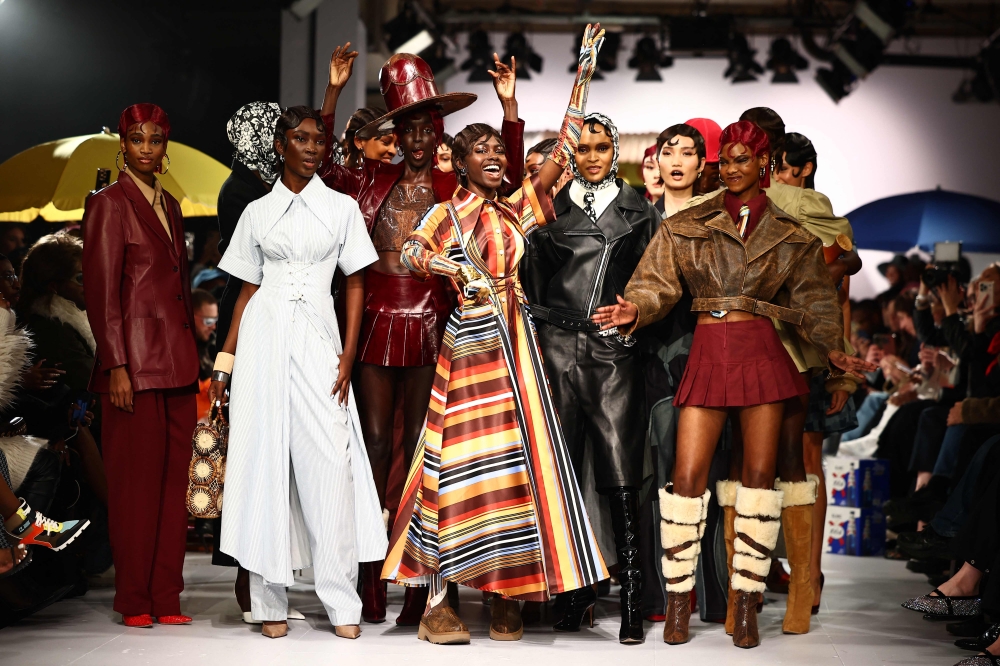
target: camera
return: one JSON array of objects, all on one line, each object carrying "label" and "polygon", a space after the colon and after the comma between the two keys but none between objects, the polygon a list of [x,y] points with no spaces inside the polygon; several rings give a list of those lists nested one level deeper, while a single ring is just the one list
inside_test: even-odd
[{"label": "camera", "polygon": [[968,262],[962,260],[961,249],[961,242],[936,242],[934,252],[934,264],[924,269],[921,275],[921,279],[928,289],[932,290],[939,286],[947,285],[949,276],[954,277],[959,285],[968,283],[971,277],[971,272]]}]

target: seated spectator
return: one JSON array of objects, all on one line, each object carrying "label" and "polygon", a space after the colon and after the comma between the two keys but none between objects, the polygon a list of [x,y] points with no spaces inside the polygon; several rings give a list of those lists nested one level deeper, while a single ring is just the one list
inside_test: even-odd
[{"label": "seated spectator", "polygon": [[0,224],[0,254],[8,257],[13,267],[17,269],[26,250],[26,234],[25,236],[26,225],[19,223],[5,222]]},{"label": "seated spectator", "polygon": [[217,298],[210,293],[201,289],[193,289],[192,294],[192,306],[194,317],[194,331],[200,362],[198,408],[199,420],[204,420],[208,418],[211,407],[208,397],[208,390],[210,386],[216,351],[216,329],[219,316]]},{"label": "seated spectator", "polygon": [[192,288],[206,291],[210,293],[218,300],[225,289],[228,279],[228,274],[217,268],[207,268],[195,274],[192,283]]}]

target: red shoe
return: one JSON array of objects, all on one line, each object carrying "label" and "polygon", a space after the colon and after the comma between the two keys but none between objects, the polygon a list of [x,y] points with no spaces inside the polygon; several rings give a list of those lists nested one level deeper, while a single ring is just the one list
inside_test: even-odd
[{"label": "red shoe", "polygon": [[193,620],[191,617],[184,615],[170,615],[166,616],[160,616],[156,618],[157,622],[163,625],[182,625],[191,624]]},{"label": "red shoe", "polygon": [[427,602],[429,587],[405,587],[404,605],[396,620],[397,626],[418,626],[424,613]]},{"label": "red shoe", "polygon": [[123,615],[122,617],[124,625],[128,627],[148,628],[153,626],[153,620],[150,614],[142,614],[140,615]]},{"label": "red shoe", "polygon": [[663,622],[667,619],[665,614],[650,614],[645,616],[644,620],[651,622]]},{"label": "red shoe", "polygon": [[366,623],[383,623],[386,618],[386,583],[381,580],[382,561],[361,563],[362,589],[361,593],[362,607],[362,617]]}]

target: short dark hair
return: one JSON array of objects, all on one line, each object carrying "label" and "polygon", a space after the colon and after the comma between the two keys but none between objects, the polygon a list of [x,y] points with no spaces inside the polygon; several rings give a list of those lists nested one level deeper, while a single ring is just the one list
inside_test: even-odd
[{"label": "short dark hair", "polygon": [[19,307],[25,312],[30,312],[35,302],[41,298],[47,296],[49,284],[53,282],[62,282],[72,279],[76,273],[76,261],[82,261],[83,245],[80,239],[64,234],[51,234],[41,238],[29,249],[22,262],[21,273],[22,288]]},{"label": "short dark hair", "polygon": [[[501,145],[505,147],[503,139],[499,131],[488,124],[482,123],[476,123],[467,126],[454,137],[453,154],[453,160],[460,159],[464,162],[476,143],[482,138],[496,138]],[[467,173],[463,174],[456,169],[461,186],[467,186],[468,182]]]},{"label": "short dark hair", "polygon": [[782,152],[775,155],[775,164],[780,169],[783,161],[796,168],[804,168],[810,161],[813,165],[813,172],[806,177],[805,184],[806,188],[815,189],[815,175],[818,167],[817,154],[815,147],[807,137],[798,133],[787,133],[784,137]]},{"label": "short dark hair", "polygon": [[678,136],[682,136],[690,138],[693,140],[697,156],[703,159],[707,159],[705,138],[695,127],[682,123],[668,127],[658,135],[656,142],[656,155],[659,155],[664,144],[670,142]]},{"label": "short dark hair", "polygon": [[[274,139],[284,147],[287,147],[287,140],[286,131],[296,129],[305,120],[310,118],[316,121],[318,131],[326,132],[326,127],[322,119],[320,112],[310,107],[299,105],[285,108],[276,122]],[[284,164],[279,155],[276,164],[276,170],[280,175],[283,171]]]},{"label": "short dark hair", "polygon": [[905,314],[912,318],[915,307],[915,299],[912,291],[904,291],[894,299],[893,304],[895,312]]},{"label": "short dark hair", "polygon": [[212,293],[202,289],[193,289],[191,293],[192,306],[192,310],[196,311],[204,305],[209,305],[218,304],[218,301]]},{"label": "short dark hair", "polygon": [[[379,107],[364,107],[357,110],[349,119],[344,133],[343,150],[345,157],[345,166],[354,168],[360,166],[362,159],[362,151],[354,144],[354,138],[361,129],[386,114],[385,110]],[[389,129],[384,132],[379,132],[377,136],[393,132]]]},{"label": "short dark hair", "polygon": [[546,158],[550,156],[557,142],[557,138],[550,138],[548,139],[544,139],[533,146],[526,152],[526,156],[533,154],[539,154]]},{"label": "short dark hair", "polygon": [[444,132],[441,136],[439,144],[447,146],[449,149],[453,149],[454,141],[454,137]]}]

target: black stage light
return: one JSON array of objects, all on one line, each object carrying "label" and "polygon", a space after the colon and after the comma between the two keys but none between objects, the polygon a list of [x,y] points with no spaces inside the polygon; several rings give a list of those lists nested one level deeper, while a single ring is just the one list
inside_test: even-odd
[{"label": "black stage light", "polygon": [[417,2],[405,2],[396,17],[383,24],[383,34],[386,45],[394,54],[403,53],[412,53],[418,55],[426,61],[436,75],[447,78],[455,60],[446,56],[451,40],[442,35],[442,31],[427,12]]},{"label": "black stage light", "polygon": [[516,59],[516,78],[530,80],[530,70],[537,72],[542,72],[543,59],[535,52],[523,32],[515,32],[508,35],[505,45],[505,51],[501,61],[508,64],[512,56]]},{"label": "black stage light", "polygon": [[650,36],[645,36],[636,43],[633,55],[627,63],[629,68],[639,70],[635,81],[662,81],[662,77],[659,72],[659,68],[672,66],[673,62],[672,56],[664,54],[656,40]]},{"label": "black stage light", "polygon": [[765,71],[754,58],[755,50],[751,49],[745,36],[740,33],[734,33],[729,40],[727,56],[729,60],[729,66],[724,73],[724,78],[732,78],[733,83],[753,81],[757,80],[756,74],[761,74]]},{"label": "black stage light", "polygon": [[975,68],[973,74],[962,82],[952,97],[953,101],[958,103],[973,102],[989,102],[1000,99],[1000,53],[1000,30],[987,41],[975,60]]},{"label": "black stage light", "polygon": [[835,60],[830,68],[821,68],[816,71],[815,79],[820,86],[832,99],[836,103],[848,95],[855,86],[857,79],[839,60]]},{"label": "black stage light", "polygon": [[771,83],[799,83],[795,70],[806,70],[809,65],[808,61],[794,49],[791,43],[787,38],[782,37],[774,40],[770,46],[769,59],[766,64],[767,69],[774,71]]},{"label": "black stage light", "polygon": [[468,82],[489,82],[493,80],[488,70],[493,69],[494,61],[493,57],[494,51],[486,31],[478,30],[470,33],[468,43],[469,57],[461,65],[461,70],[470,72]]},{"label": "black stage light", "polygon": [[[621,47],[621,33],[605,31],[605,41],[597,57],[597,67],[592,80],[604,80],[603,72],[611,72],[617,69],[619,52]],[[568,68],[569,73],[576,73],[578,65],[579,46],[582,42],[584,31],[580,30],[577,34],[571,50],[574,58]]]}]

